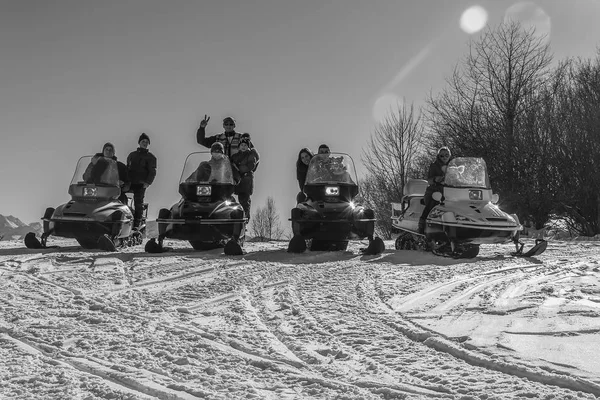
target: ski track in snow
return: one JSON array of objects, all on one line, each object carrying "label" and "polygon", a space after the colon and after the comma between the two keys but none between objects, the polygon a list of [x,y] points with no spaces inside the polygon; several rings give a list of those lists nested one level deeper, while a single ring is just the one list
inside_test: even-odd
[{"label": "ski track in snow", "polygon": [[484,245],[477,259],[454,260],[416,251],[387,250],[379,256],[359,255],[364,243],[351,242],[347,252],[308,252],[298,255],[287,254],[285,242],[247,243],[245,256],[227,257],[219,249],[196,253],[183,242],[171,242],[174,251],[157,255],[144,254],[141,245],[114,254],[80,249],[72,241],[63,240],[59,249],[28,250],[16,242],[2,242],[0,249],[0,361],[0,399],[285,399],[594,399],[600,397],[600,329],[599,242],[551,242],[545,254],[529,259],[509,257],[510,245]]}]

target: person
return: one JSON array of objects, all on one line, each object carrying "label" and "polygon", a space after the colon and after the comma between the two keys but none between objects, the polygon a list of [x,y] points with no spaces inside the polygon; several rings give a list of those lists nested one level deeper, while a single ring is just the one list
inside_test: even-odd
[{"label": "person", "polygon": [[201,162],[197,169],[186,179],[186,182],[200,182],[223,183],[230,180],[233,184],[233,176],[227,176],[232,174],[230,170],[228,175],[224,168],[224,163],[226,159],[223,146],[220,142],[214,142],[211,147],[211,160]]},{"label": "person", "polygon": [[[206,147],[210,148],[213,143],[220,142],[223,146],[225,155],[230,158],[231,156],[239,151],[239,146],[243,135],[246,135],[249,139],[249,134],[242,134],[235,131],[235,121],[232,117],[228,116],[223,119],[223,126],[224,132],[208,137],[206,137],[206,127],[210,119],[207,115],[205,115],[197,131],[196,138],[198,143]],[[250,140],[250,148],[254,147]]]},{"label": "person", "polygon": [[131,182],[130,186],[130,190],[133,194],[134,216],[133,229],[139,229],[143,216],[144,199],[147,188],[152,184],[156,176],[157,160],[155,156],[148,150],[150,143],[150,138],[146,133],[142,133],[138,140],[139,147],[128,155],[127,160],[127,165],[129,176]]},{"label": "person", "polygon": [[326,144],[321,144],[318,149],[318,154],[330,154],[330,149],[328,145]]},{"label": "person", "polygon": [[[83,174],[83,178],[86,183],[92,183],[96,184],[101,183],[105,183],[109,184],[116,179],[121,190],[120,196],[117,198],[126,205],[127,203],[127,197],[125,193],[130,188],[130,181],[126,165],[118,161],[115,155],[115,148],[113,144],[107,141],[104,145],[101,153],[96,153],[93,157],[90,163]],[[109,167],[110,163],[109,159],[115,161],[117,166],[117,173],[115,177],[111,176],[112,171]]]},{"label": "person", "polygon": [[300,191],[297,196],[297,204],[305,201],[306,197],[304,189],[306,178],[308,172],[308,168],[310,161],[314,155],[309,148],[302,148],[298,154],[298,158],[296,164],[296,173]]},{"label": "person", "polygon": [[250,149],[250,138],[244,138],[240,140],[239,151],[231,156],[230,160],[234,169],[235,180],[238,182],[235,188],[235,194],[238,195],[238,200],[244,210],[247,219],[249,220],[250,216],[251,200],[251,195],[253,194],[254,180],[254,172],[259,158],[258,153],[255,149]]},{"label": "person", "polygon": [[427,178],[429,185],[426,190],[424,197],[425,206],[419,220],[418,229],[420,234],[424,234],[426,219],[429,213],[437,203],[431,196],[434,192],[443,190],[442,183],[444,179],[448,163],[450,159],[451,155],[450,149],[445,146],[439,149],[437,153],[436,160],[430,165]]}]

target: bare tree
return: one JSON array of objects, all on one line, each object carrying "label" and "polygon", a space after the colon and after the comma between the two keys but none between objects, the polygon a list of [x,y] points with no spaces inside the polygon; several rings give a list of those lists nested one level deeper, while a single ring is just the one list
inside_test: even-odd
[{"label": "bare tree", "polygon": [[600,177],[597,173],[592,161],[600,158],[600,101],[600,48],[595,61],[571,60],[567,63],[567,70],[559,90],[553,98],[556,110],[552,126],[554,149],[554,165],[559,184],[557,188],[558,200],[557,213],[561,215],[575,234],[591,236],[600,232]]},{"label": "bare tree", "polygon": [[390,109],[387,115],[376,127],[361,158],[368,172],[368,177],[361,182],[362,187],[360,200],[373,209],[378,222],[377,233],[382,237],[388,240],[391,236],[391,201],[400,201],[405,183],[409,177],[417,177],[421,175],[415,168],[422,147],[420,141],[423,131],[420,114],[416,116],[413,105],[396,104],[396,109]]},{"label": "bare tree", "polygon": [[280,240],[284,234],[284,230],[282,229],[279,217],[273,197],[269,196],[264,207],[257,209],[254,214],[250,226],[250,231],[253,237],[260,241],[275,240]]},{"label": "bare tree", "polygon": [[544,37],[537,36],[534,29],[524,30],[518,22],[508,22],[485,32],[477,42],[471,43],[469,53],[448,82],[448,86],[438,97],[429,99],[430,112],[429,119],[434,136],[429,139],[434,142],[445,141],[455,154],[484,157],[489,167],[490,179],[501,195],[502,205],[528,219],[533,205],[529,206],[522,200],[525,192],[530,199],[542,196],[540,184],[531,188],[531,181],[537,182],[538,174],[544,173],[547,165],[542,143],[545,139],[543,132],[535,128],[536,124],[531,118],[540,116],[532,112],[544,98],[539,92],[548,88],[552,77],[550,66],[552,57]]}]

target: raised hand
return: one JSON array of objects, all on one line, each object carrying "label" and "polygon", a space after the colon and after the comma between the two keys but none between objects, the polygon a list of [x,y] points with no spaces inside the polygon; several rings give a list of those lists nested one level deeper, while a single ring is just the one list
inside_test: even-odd
[{"label": "raised hand", "polygon": [[200,126],[201,128],[205,128],[207,125],[210,119],[210,117],[208,117],[205,113],[204,119],[201,121]]}]

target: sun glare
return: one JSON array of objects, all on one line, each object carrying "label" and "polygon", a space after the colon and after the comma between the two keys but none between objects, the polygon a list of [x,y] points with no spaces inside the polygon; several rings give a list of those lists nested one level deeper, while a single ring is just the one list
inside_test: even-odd
[{"label": "sun glare", "polygon": [[483,7],[479,6],[471,6],[464,11],[461,16],[460,21],[460,27],[465,33],[472,34],[477,32],[483,29],[487,22],[488,17],[488,13]]},{"label": "sun glare", "polygon": [[372,111],[375,122],[380,122],[384,120],[391,112],[397,109],[402,102],[400,98],[396,95],[392,93],[386,93],[379,97],[374,103]]}]

